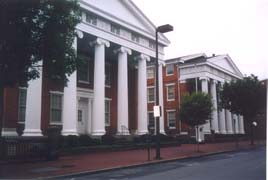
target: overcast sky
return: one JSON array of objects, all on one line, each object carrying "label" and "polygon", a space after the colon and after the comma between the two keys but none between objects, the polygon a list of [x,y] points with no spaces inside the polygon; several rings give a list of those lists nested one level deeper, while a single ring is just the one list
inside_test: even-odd
[{"label": "overcast sky", "polygon": [[165,34],[171,42],[170,46],[165,49],[165,59],[203,52],[210,56],[214,53],[217,54],[229,54],[242,73],[249,75],[253,73],[258,76],[260,80],[268,77],[268,0],[132,0],[156,26],[166,24],[170,24],[174,26],[174,31]]}]

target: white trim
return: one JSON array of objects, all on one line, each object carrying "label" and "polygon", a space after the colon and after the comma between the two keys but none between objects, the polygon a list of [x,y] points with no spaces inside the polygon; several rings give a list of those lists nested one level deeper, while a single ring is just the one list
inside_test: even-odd
[{"label": "white trim", "polygon": [[83,56],[84,59],[82,60],[85,60],[87,63],[87,80],[85,81],[86,80],[81,80],[79,79],[79,75],[81,71],[79,71],[79,66],[77,66],[77,79],[78,83],[88,84],[92,84],[90,82],[90,71],[89,69],[90,65],[90,61],[92,61],[91,57],[87,56],[82,53],[83,54],[79,54],[79,56]]},{"label": "white trim", "polygon": [[52,122],[50,121],[49,125],[62,125],[64,123],[60,122],[62,123],[58,122]]},{"label": "white trim", "polygon": [[[146,76],[147,80],[150,79],[155,79],[155,66],[147,66],[146,69]],[[148,77],[148,71],[149,73],[148,69],[153,69],[153,77]]]},{"label": "white trim", "polygon": [[[94,14],[101,17],[107,21],[115,23],[128,29],[133,30],[141,35],[146,37],[149,39],[154,40],[154,31],[156,27],[152,24],[150,20],[141,12],[133,2],[129,1],[120,1],[126,8],[144,24],[146,28],[146,30],[143,29],[122,19],[122,18],[117,17],[109,12],[107,12],[89,3],[84,0],[79,0],[81,8]],[[166,46],[170,43],[168,39],[162,34],[160,34],[159,43]]]},{"label": "white trim", "polygon": [[[64,93],[59,91],[50,91],[49,94],[50,94],[50,98],[49,111],[50,115],[49,113],[49,124],[52,125],[62,125],[63,123],[63,109],[64,105],[63,107],[64,101]],[[52,119],[51,115],[52,115],[51,111],[52,109],[51,105],[52,107],[52,95],[60,95],[61,97],[61,118],[60,122],[54,122],[50,119]]]},{"label": "white trim", "polygon": [[50,95],[51,94],[63,95],[64,93],[65,92],[57,91],[49,91]]},{"label": "white trim", "polygon": [[[169,76],[171,76],[175,74],[175,69],[174,64],[166,64],[165,66],[166,66],[165,70],[167,71],[165,71],[166,73],[167,78]],[[172,74],[168,74],[167,69],[168,66],[172,66],[173,68],[173,73]]]},{"label": "white trim", "polygon": [[[154,103],[156,98],[155,90],[155,86],[147,86],[147,103]],[[154,91],[154,100],[153,101],[149,101],[149,96],[148,89],[152,89],[153,87]]]},{"label": "white trim", "polygon": [[110,101],[112,101],[112,98],[105,97],[105,100]]},{"label": "white trim", "polygon": [[2,136],[18,136],[16,129],[17,128],[2,128]]},{"label": "white trim", "polygon": [[[111,88],[111,83],[112,83],[111,78],[111,63],[107,62],[105,62],[105,87],[107,88]],[[109,70],[109,77],[110,83],[109,81],[110,84],[106,84],[106,66]]]},{"label": "white trim", "polygon": [[[147,122],[149,127],[149,113],[152,113],[153,115],[154,123],[153,130],[155,130],[155,125],[156,125],[155,121],[154,112],[152,111],[147,111]],[[148,127],[147,128],[149,131]]]},{"label": "white trim", "polygon": [[[19,88],[18,101],[18,109],[17,114],[18,112],[17,116],[18,120],[17,123],[21,124],[25,124],[26,119],[26,115],[27,101],[27,87],[19,87],[18,90]],[[26,91],[25,106],[25,113],[24,111],[25,114],[24,121],[21,121],[20,118],[20,90],[25,90]]]},{"label": "white trim", "polygon": [[85,84],[92,84],[88,81],[78,80],[78,83]]},{"label": "white trim", "polygon": [[[170,101],[175,101],[175,95],[176,97],[175,89],[176,85],[175,87],[176,83],[169,83],[165,85],[166,87],[166,95],[167,99],[165,100]],[[169,100],[168,91],[169,86],[170,87],[173,86],[174,88],[174,98],[170,99]]]},{"label": "white trim", "polygon": [[[177,126],[176,119],[176,109],[168,109],[167,111],[166,109],[167,117],[167,125],[169,129],[176,129],[176,124]],[[175,112],[175,127],[170,127],[169,124],[169,113],[171,112]]]},{"label": "white trim", "polygon": [[[135,43],[135,42],[121,36],[115,36],[113,33],[109,32],[106,31],[98,27],[94,26],[87,25],[86,23],[82,22],[81,23],[77,25],[76,29],[89,34],[93,36],[100,37],[107,40],[107,41],[122,45],[122,46],[127,47],[135,51],[142,53],[151,57],[155,57],[155,50],[152,49],[142,44]],[[163,60],[164,58],[164,52],[159,51],[159,60]]]},{"label": "white trim", "polygon": [[21,87],[21,86],[17,89],[22,89],[27,90],[27,87]]},{"label": "white trim", "polygon": [[[108,111],[109,115],[109,124],[106,124],[106,121],[105,123],[105,127],[110,127],[111,125],[111,103],[112,99],[110,98],[106,98],[105,96],[105,103],[108,102],[109,102],[109,113]],[[104,111],[105,115],[103,116],[106,116],[106,111],[105,113]],[[106,104],[105,105],[106,107]]]}]

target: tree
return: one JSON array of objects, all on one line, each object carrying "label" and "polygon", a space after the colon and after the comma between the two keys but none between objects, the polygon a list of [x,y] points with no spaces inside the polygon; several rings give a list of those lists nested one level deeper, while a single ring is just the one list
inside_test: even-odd
[{"label": "tree", "polygon": [[50,0],[34,1],[8,0],[1,0],[0,5],[0,25],[1,29],[0,38],[0,118],[0,138],[1,136],[3,118],[3,91],[5,87],[21,84],[27,84],[28,81],[39,77],[39,62],[43,60],[43,66],[48,72],[46,73],[50,79],[65,83],[68,81],[68,77],[76,68],[77,62],[74,50],[72,46],[75,34],[75,27],[80,21],[80,17],[79,6],[77,0],[60,0],[54,1]]},{"label": "tree", "polygon": [[224,108],[229,110],[233,113],[239,114],[243,115],[245,120],[247,123],[251,128],[251,142],[252,146],[254,144],[253,131],[253,123],[256,116],[259,112],[259,111],[265,107],[265,88],[261,83],[256,76],[252,75],[251,76],[247,76],[242,79],[234,80],[229,83],[224,83],[223,87],[220,93],[221,102],[221,106]]},{"label": "tree", "polygon": [[[208,94],[199,92],[198,93],[194,93],[191,95],[187,94],[183,97],[180,109],[180,119],[187,124],[193,127],[196,127],[197,132],[197,136],[199,135],[198,130],[200,125],[201,125],[205,124],[207,120],[211,118],[211,113],[213,109],[213,106],[211,98]],[[198,150],[199,152],[199,143],[197,139]],[[199,139],[199,137],[196,138]]]}]

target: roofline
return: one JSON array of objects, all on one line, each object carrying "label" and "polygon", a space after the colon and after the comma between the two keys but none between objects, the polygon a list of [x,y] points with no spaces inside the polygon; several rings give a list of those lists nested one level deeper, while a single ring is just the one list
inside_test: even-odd
[{"label": "roofline", "polygon": [[229,54],[221,54],[223,55],[219,55],[212,57],[206,58],[209,59],[222,56],[229,58],[229,59],[231,63],[235,69],[241,76],[242,77],[244,77],[240,70],[239,69],[233,61],[231,57],[230,58]]},{"label": "roofline", "polygon": [[166,63],[170,63],[174,62],[174,63],[181,60],[184,61],[186,61],[182,59],[185,58],[189,56],[189,57],[192,56],[196,56],[193,58],[188,59],[188,60],[198,58],[204,56],[206,59],[207,55],[204,53],[195,53],[197,54],[193,54],[179,57],[175,58],[167,59],[165,61]]},{"label": "roofline", "polygon": [[[128,0],[129,3],[136,9],[134,10],[137,10],[147,22],[151,25],[155,32],[156,27],[157,28],[148,17],[144,14],[132,0]],[[159,41],[160,39],[160,43],[164,44],[162,45],[167,45],[171,43],[170,41],[164,34],[160,33],[159,33],[162,38],[162,40],[160,37]],[[125,0],[121,1],[126,4],[127,2],[127,1],[123,1]],[[165,41],[167,42],[164,42]]]}]

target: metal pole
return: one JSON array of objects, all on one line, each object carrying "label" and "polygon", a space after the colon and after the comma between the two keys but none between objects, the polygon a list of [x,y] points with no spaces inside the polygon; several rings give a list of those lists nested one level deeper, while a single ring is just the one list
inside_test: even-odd
[{"label": "metal pole", "polygon": [[[156,52],[155,69],[156,67],[155,72],[156,72],[155,75],[155,87],[156,85],[155,90],[156,94],[155,98],[156,96],[155,105],[158,106],[159,104],[159,79],[158,75],[159,77],[158,66],[158,31],[156,28],[156,35],[155,33],[156,43]],[[156,158],[157,160],[161,159],[160,152],[160,134],[159,130],[160,132],[159,125],[159,117],[156,117]]]},{"label": "metal pole", "polygon": [[[198,90],[198,87],[197,76],[195,79],[195,91],[197,94]],[[196,63],[195,65],[195,71],[196,69]]]}]

